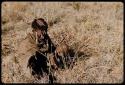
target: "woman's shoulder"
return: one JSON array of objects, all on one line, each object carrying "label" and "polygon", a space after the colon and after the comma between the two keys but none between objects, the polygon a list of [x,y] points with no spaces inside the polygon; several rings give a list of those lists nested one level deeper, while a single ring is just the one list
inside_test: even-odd
[{"label": "woman's shoulder", "polygon": [[35,44],[36,42],[36,36],[32,33],[28,33],[26,37],[30,42]]},{"label": "woman's shoulder", "polygon": [[28,51],[31,55],[32,54],[36,51],[36,46],[35,42],[32,38],[33,34],[32,33],[28,33],[26,37],[25,36],[25,40],[24,38],[19,44],[18,49],[19,54],[23,54],[21,53],[26,54]]}]

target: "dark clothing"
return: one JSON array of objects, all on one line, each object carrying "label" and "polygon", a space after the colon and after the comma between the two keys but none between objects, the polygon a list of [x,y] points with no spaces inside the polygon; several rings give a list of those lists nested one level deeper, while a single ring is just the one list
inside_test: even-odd
[{"label": "dark clothing", "polygon": [[[56,49],[56,48],[52,42],[49,36],[48,35],[47,33],[44,37],[44,39],[39,39],[41,38],[37,39],[36,37],[36,36],[31,34],[30,37],[30,43],[37,45],[36,46],[36,50],[35,54],[30,57],[28,61],[28,66],[31,70],[32,68],[32,75],[36,75],[38,78],[42,77],[44,72],[48,74],[49,72],[49,70],[47,64],[48,60],[49,62],[51,61],[47,59],[50,57],[51,57],[51,59],[54,57],[54,53]],[[53,55],[51,55],[52,53]],[[37,40],[37,43],[36,41]]]}]

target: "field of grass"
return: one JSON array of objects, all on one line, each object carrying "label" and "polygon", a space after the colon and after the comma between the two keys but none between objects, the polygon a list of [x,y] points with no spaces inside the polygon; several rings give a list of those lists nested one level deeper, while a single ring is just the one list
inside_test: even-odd
[{"label": "field of grass", "polygon": [[[2,14],[1,12],[2,19],[2,36],[1,34],[2,40],[2,50],[1,54],[2,64],[1,74],[2,78],[1,78],[3,83],[45,83],[48,81],[44,78],[40,80],[36,80],[31,76],[29,71],[26,66],[30,53],[25,52],[25,49],[26,48],[19,48],[19,44],[24,40],[28,32],[31,32],[32,28],[31,27],[31,23],[34,18],[38,18],[42,17],[46,20],[49,26],[48,33],[50,37],[55,44],[60,44],[60,41],[64,40],[68,45],[68,46],[74,50],[75,54],[78,58],[74,65],[72,69],[61,70],[55,74],[57,78],[57,83],[122,83],[123,81],[123,24],[123,3],[119,2],[2,2]],[[23,50],[25,53],[20,53],[19,50]]]}]

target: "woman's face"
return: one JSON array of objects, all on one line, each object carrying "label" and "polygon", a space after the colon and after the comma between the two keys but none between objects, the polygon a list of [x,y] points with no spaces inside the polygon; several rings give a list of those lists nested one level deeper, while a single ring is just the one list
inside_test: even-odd
[{"label": "woman's face", "polygon": [[45,31],[44,30],[42,31],[39,29],[34,30],[32,31],[38,36],[36,37],[44,39]]}]

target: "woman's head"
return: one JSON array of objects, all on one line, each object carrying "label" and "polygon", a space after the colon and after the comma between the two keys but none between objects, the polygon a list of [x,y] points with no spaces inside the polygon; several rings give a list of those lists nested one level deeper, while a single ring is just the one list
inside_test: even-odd
[{"label": "woman's head", "polygon": [[37,18],[39,19],[34,19],[32,23],[32,27],[35,31],[36,30],[38,29],[43,31],[43,30],[47,31],[48,27],[48,25],[46,21],[42,18]]},{"label": "woman's head", "polygon": [[36,35],[39,37],[44,37],[44,36],[47,32],[48,26],[47,22],[42,18],[37,18],[39,19],[34,19],[32,23],[33,32],[38,34]]}]

